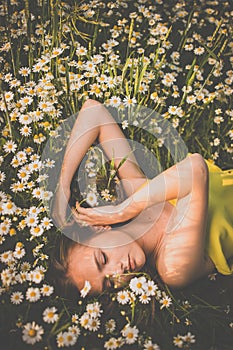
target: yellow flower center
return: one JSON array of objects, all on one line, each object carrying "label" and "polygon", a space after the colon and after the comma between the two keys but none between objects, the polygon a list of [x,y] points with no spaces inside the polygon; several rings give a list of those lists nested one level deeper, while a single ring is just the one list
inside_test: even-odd
[{"label": "yellow flower center", "polygon": [[29,336],[31,337],[35,337],[36,333],[35,329],[30,329],[28,333]]}]

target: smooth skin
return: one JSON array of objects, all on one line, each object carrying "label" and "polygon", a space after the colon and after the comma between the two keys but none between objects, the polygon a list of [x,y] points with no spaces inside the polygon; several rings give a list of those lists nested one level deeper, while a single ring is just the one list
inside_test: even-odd
[{"label": "smooth skin", "polygon": [[[53,217],[60,228],[69,225],[66,221],[65,214],[70,194],[70,186],[73,175],[89,147],[97,140],[110,160],[114,151],[115,168],[126,155],[130,155],[117,172],[128,199],[120,204],[94,208],[83,208],[77,203],[73,213],[73,219],[79,223],[85,222],[99,232],[84,245],[76,244],[67,258],[69,263],[69,276],[80,291],[83,287],[86,279],[90,281],[92,288],[92,293],[99,293],[112,286],[113,276],[124,275],[121,279],[117,279],[118,285],[124,282],[131,277],[124,277],[125,273],[139,271],[144,265],[146,261],[157,270],[163,281],[172,287],[178,288],[183,287],[199,278],[211,273],[214,269],[214,265],[209,257],[205,253],[206,223],[208,204],[208,169],[202,156],[198,154],[193,154],[160,174],[151,180],[146,179],[139,167],[127,141],[119,127],[104,106],[96,101],[88,99],[82,107],[73,128],[65,153],[58,186],[53,213]],[[117,230],[112,230],[111,225],[115,223],[122,223],[133,218],[133,220]],[[178,199],[175,207],[168,201]]]}]

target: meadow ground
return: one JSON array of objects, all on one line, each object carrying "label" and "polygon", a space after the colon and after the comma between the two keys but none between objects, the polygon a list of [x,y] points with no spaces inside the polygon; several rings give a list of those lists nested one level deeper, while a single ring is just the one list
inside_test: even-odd
[{"label": "meadow ground", "polygon": [[[73,301],[61,296],[51,283],[48,272],[56,237],[60,234],[49,216],[46,204],[53,194],[46,185],[47,175],[59,162],[65,139],[59,135],[62,126],[66,136],[70,131],[69,118],[78,112],[86,98],[92,98],[104,103],[117,118],[128,138],[144,145],[158,161],[158,171],[185,156],[187,152],[197,152],[224,169],[233,168],[233,109],[232,105],[233,87],[233,54],[232,25],[233,11],[231,1],[205,0],[154,0],[79,1],[63,0],[2,0],[0,7],[0,109],[1,183],[0,200],[1,221],[0,225],[1,303],[1,344],[4,350],[19,349],[55,349],[65,347],[90,350],[111,349],[157,349],[231,350],[233,342],[233,277],[214,273],[181,291],[172,291],[150,272],[146,271],[134,277],[134,282],[115,292],[107,293],[95,298],[81,297],[78,293]],[[87,179],[98,175],[99,185],[91,188],[92,200],[98,194],[103,200],[114,201],[114,186],[110,186],[111,168],[90,160],[96,159],[90,150],[89,165],[86,169]],[[50,140],[50,157],[41,157],[47,141]],[[90,197],[90,187],[82,192],[82,198]],[[153,172],[153,164],[148,163],[148,168]],[[174,135],[179,135],[182,147]],[[172,135],[171,128],[178,134]]]}]

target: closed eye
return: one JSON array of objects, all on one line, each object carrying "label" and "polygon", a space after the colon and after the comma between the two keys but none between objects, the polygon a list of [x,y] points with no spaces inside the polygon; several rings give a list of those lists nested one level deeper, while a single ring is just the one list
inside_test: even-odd
[{"label": "closed eye", "polygon": [[104,266],[107,262],[107,258],[106,254],[102,251],[101,252],[101,260],[102,260],[101,262]]},{"label": "closed eye", "polygon": [[101,250],[99,248],[96,252],[95,254],[94,252],[94,257],[95,263],[98,269],[98,271],[102,271],[103,266],[107,264],[107,255]]}]

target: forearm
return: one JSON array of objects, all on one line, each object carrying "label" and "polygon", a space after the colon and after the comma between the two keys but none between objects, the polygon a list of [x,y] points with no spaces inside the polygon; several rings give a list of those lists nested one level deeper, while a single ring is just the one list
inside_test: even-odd
[{"label": "forearm", "polygon": [[95,107],[96,108],[81,109],[73,127],[66,149],[60,173],[59,184],[65,188],[69,188],[74,174],[86,153],[88,149],[94,142],[98,138],[99,130],[99,122],[100,118],[96,114],[98,111],[99,106]]},{"label": "forearm", "polygon": [[194,190],[200,188],[202,180],[201,176],[198,176],[198,171],[203,168],[204,172],[206,166],[202,157],[197,154],[193,154],[160,174],[151,180],[148,181],[147,184],[130,196],[126,201],[122,203],[122,210],[126,210],[132,218],[133,212],[136,215],[146,208],[160,203],[174,199],[180,199],[186,196]]},{"label": "forearm", "polygon": [[145,209],[157,204],[176,198],[180,202],[190,194],[191,200],[200,209],[202,204],[202,209],[196,211],[202,216],[207,204],[208,182],[208,170],[204,160],[199,154],[193,154],[177,164],[163,172],[152,180],[148,180],[143,186],[124,201],[116,206],[107,206],[95,208],[87,208],[77,207],[78,219],[86,222],[91,225],[96,225],[111,224],[120,222],[124,222],[136,216]]}]

